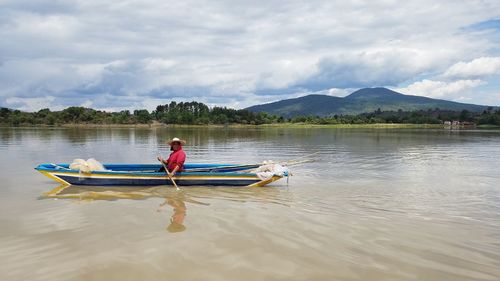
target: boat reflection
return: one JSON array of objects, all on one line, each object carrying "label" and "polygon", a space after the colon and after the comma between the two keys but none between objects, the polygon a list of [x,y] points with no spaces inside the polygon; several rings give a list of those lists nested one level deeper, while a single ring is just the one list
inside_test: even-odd
[{"label": "boat reflection", "polygon": [[218,188],[196,187],[184,188],[179,191],[173,188],[164,186],[146,187],[75,186],[73,185],[60,185],[53,189],[42,194],[41,199],[53,198],[56,199],[71,199],[80,202],[90,202],[96,200],[110,201],[123,199],[136,200],[144,200],[150,198],[163,198],[164,200],[156,209],[157,213],[162,213],[166,210],[173,210],[169,223],[165,229],[169,232],[181,232],[187,229],[184,223],[186,216],[188,203],[199,205],[208,206],[211,204],[205,202],[220,203],[223,201],[240,202],[257,202],[269,204],[276,204],[289,207],[292,200],[291,195],[287,189],[273,188],[232,188],[222,187]]},{"label": "boat reflection", "polygon": [[170,219],[170,223],[165,229],[170,232],[180,232],[185,230],[184,221],[187,209],[185,202],[207,206],[211,204],[198,201],[182,191],[177,191],[173,189],[160,186],[140,188],[134,187],[80,187],[69,185],[60,185],[48,192],[43,193],[41,197],[43,199],[49,198],[60,199],[71,199],[81,201],[108,200],[107,201],[124,199],[139,200],[150,198],[163,198],[166,200],[157,207],[157,212],[162,212],[166,204],[173,208],[173,213]]},{"label": "boat reflection", "polygon": [[42,194],[41,198],[73,199],[81,201],[106,200],[133,199],[138,200],[153,197],[159,197],[155,195],[154,188],[141,188],[119,187],[101,187],[89,186],[83,187],[63,184],[51,190]]}]

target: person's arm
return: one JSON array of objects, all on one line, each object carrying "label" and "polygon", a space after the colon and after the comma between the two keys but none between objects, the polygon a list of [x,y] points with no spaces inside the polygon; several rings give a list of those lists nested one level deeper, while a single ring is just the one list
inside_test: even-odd
[{"label": "person's arm", "polygon": [[157,157],[158,161],[159,161],[167,165],[168,165],[169,159],[170,161],[170,155],[168,159],[165,159],[161,157],[163,156],[159,156]]},{"label": "person's arm", "polygon": [[166,160],[160,156],[157,157],[158,161],[160,161],[160,162],[168,165],[168,159]]},{"label": "person's arm", "polygon": [[170,174],[172,176],[174,176],[176,173],[180,168],[179,164],[178,166],[177,164]]}]

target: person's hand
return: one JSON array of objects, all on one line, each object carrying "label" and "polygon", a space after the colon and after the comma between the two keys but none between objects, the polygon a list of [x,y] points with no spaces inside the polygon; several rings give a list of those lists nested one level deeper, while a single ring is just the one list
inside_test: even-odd
[{"label": "person's hand", "polygon": [[161,156],[157,156],[158,161],[162,162],[163,164],[163,158]]}]

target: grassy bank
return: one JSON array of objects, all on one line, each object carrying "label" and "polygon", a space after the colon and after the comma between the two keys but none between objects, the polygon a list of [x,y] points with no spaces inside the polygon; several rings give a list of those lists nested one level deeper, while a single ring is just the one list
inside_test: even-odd
[{"label": "grassy bank", "polygon": [[500,125],[494,125],[486,124],[484,125],[478,125],[477,128],[480,129],[500,129]]},{"label": "grassy bank", "polygon": [[278,124],[267,124],[261,125],[258,127],[269,128],[437,128],[435,129],[443,128],[443,125],[439,124],[402,124],[384,123],[362,124],[319,124],[297,123],[280,123]]},{"label": "grassy bank", "polygon": [[[51,125],[53,126],[45,125],[41,125],[21,124],[17,126],[2,125],[0,124],[1,127],[8,127],[12,128],[16,127],[51,128],[299,128],[354,128],[377,128],[386,129],[395,128],[393,129],[401,128],[416,129],[421,128],[440,129],[444,126],[440,124],[401,124],[385,123],[363,124],[320,124],[298,123],[279,123],[256,125],[234,124],[220,125],[216,124],[202,125],[163,124],[156,122],[149,124],[73,124]],[[481,128],[500,128],[500,126],[484,125],[486,126],[478,126]]]}]

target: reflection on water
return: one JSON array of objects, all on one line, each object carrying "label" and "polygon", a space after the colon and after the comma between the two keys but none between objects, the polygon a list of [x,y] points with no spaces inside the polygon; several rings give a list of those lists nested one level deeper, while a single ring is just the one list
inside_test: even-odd
[{"label": "reflection on water", "polygon": [[62,184],[49,191],[41,193],[40,199],[66,199],[73,200],[84,203],[89,203],[97,200],[110,201],[126,199],[131,200],[144,200],[150,198],[160,198],[165,200],[155,210],[160,213],[164,211],[166,206],[172,207],[172,214],[170,219],[170,223],[165,229],[172,233],[186,230],[184,222],[187,212],[187,204],[195,204],[203,206],[210,206],[210,203],[203,202],[203,200],[210,199],[220,199],[239,202],[262,202],[280,204],[287,206],[285,193],[272,188],[253,188],[241,187],[232,189],[225,187],[218,188],[210,187],[198,187],[184,188],[179,190],[169,187],[160,186],[150,187],[88,186],[75,186]]},{"label": "reflection on water", "polygon": [[189,195],[182,191],[174,191],[170,188],[162,187],[135,188],[125,187],[78,187],[65,185],[63,184],[48,192],[44,192],[42,198],[69,199],[88,202],[96,200],[114,200],[125,199],[140,200],[153,197],[157,197],[164,198],[165,201],[159,205],[156,212],[161,212],[166,204],[173,208],[173,213],[170,220],[170,224],[165,229],[171,233],[185,231],[184,221],[187,209],[185,202],[208,206],[208,203],[204,203],[189,197]]},{"label": "reflection on water", "polygon": [[210,205],[190,198],[183,191],[169,192],[170,188],[160,187],[137,188],[123,187],[79,187],[64,185],[64,184],[55,188],[48,192],[45,192],[41,198],[70,199],[89,202],[95,200],[114,200],[125,199],[140,200],[153,197],[160,197],[166,200],[158,206],[157,212],[161,212],[164,206],[168,204],[173,208],[173,213],[169,224],[166,229],[170,232],[180,232],[185,230],[184,221],[187,209],[185,202],[204,205]]},{"label": "reflection on water", "polygon": [[187,209],[185,204],[183,200],[182,199],[174,198],[165,198],[164,202],[160,204],[159,208],[156,211],[161,212],[163,206],[167,204],[171,206],[172,207],[174,212],[170,220],[170,224],[168,225],[167,230],[170,232],[180,232],[185,230],[186,228],[184,225],[184,220],[186,215],[186,211]]},{"label": "reflection on water", "polygon": [[[0,280],[288,280],[500,280],[500,174],[498,170],[500,155],[500,131],[480,131],[360,129],[170,128],[134,129],[124,128],[74,129],[0,128]],[[315,162],[293,166],[289,186],[284,179],[264,188],[221,188],[189,187],[179,191],[165,186],[144,188],[130,187],[54,187],[53,181],[32,170],[37,164],[45,162],[70,162],[75,158],[95,158],[104,163],[154,163],[157,149],[168,150],[164,141],[175,136],[187,139],[188,162],[255,163],[265,160],[281,161],[310,156]]]}]

